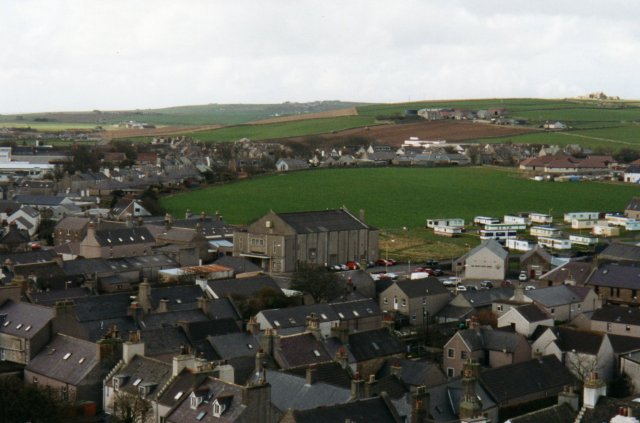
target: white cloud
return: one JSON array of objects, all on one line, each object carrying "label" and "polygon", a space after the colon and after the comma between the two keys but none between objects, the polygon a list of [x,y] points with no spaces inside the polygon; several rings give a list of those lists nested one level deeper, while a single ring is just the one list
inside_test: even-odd
[{"label": "white cloud", "polygon": [[632,81],[639,62],[640,32],[636,23],[640,5],[625,1],[540,2],[396,1],[233,1],[164,1],[6,0],[0,3],[0,38],[5,41],[0,72],[0,113],[58,110],[127,109],[203,103],[303,101],[325,99],[368,101],[402,101],[410,99],[547,96],[562,97],[600,90],[627,98],[640,98],[640,87]]}]

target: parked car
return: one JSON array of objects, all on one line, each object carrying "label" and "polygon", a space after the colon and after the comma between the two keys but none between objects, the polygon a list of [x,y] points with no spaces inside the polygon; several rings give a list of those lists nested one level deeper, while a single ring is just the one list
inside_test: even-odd
[{"label": "parked car", "polygon": [[480,287],[484,289],[489,289],[493,288],[493,282],[488,280],[487,280],[480,282]]},{"label": "parked car", "polygon": [[465,292],[467,291],[467,287],[465,285],[459,284],[456,287],[456,292]]},{"label": "parked car", "polygon": [[382,280],[386,279],[397,280],[399,277],[400,276],[396,274],[391,272],[386,272],[388,273],[383,273],[379,274],[379,276],[378,280]]},{"label": "parked car", "polygon": [[379,259],[375,262],[376,266],[392,266],[397,264],[397,261],[393,259]]},{"label": "parked car", "polygon": [[521,281],[527,281],[529,279],[526,273],[526,272],[522,271],[518,277],[518,279]]},{"label": "parked car", "polygon": [[477,287],[474,285],[466,285],[466,291],[477,291]]},{"label": "parked car", "polygon": [[442,282],[443,286],[448,287],[454,287],[456,286],[458,282],[454,281],[450,279],[443,279]]},{"label": "parked car", "polygon": [[440,276],[444,275],[444,271],[440,269],[433,269],[433,276]]},{"label": "parked car", "polygon": [[428,273],[431,276],[435,276],[435,272],[433,269],[426,267],[420,266],[415,269],[414,272],[424,273]]},{"label": "parked car", "polygon": [[425,265],[428,267],[433,267],[438,266],[439,262],[437,260],[429,259],[425,261]]},{"label": "parked car", "polygon": [[360,265],[358,262],[354,261],[349,261],[345,263],[345,264],[349,270],[358,270],[360,269]]},{"label": "parked car", "polygon": [[527,285],[525,288],[526,291],[533,290],[537,289],[536,288],[535,286],[531,285]]}]

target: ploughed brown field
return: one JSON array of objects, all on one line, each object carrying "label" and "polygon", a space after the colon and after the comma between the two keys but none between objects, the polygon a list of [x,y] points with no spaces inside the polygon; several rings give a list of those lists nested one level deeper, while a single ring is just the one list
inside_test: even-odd
[{"label": "ploughed brown field", "polygon": [[[404,124],[395,124],[375,125],[364,128],[355,128],[328,134],[320,135],[327,139],[340,137],[357,136],[372,138],[391,145],[400,145],[411,137],[417,137],[421,140],[431,140],[464,141],[484,138],[503,137],[531,133],[533,129],[510,126],[505,126],[465,121],[441,120],[439,121],[428,121]],[[306,137],[295,137],[288,140],[301,140]]]},{"label": "ploughed brown field", "polygon": [[165,126],[147,129],[125,129],[107,130],[102,133],[102,137],[106,139],[120,139],[140,137],[167,136],[181,135],[201,131],[214,130],[222,127],[222,125],[201,125],[197,126]]},{"label": "ploughed brown field", "polygon": [[355,106],[350,108],[340,109],[321,112],[295,115],[282,116],[250,122],[249,124],[266,124],[295,121],[311,119],[328,118],[347,116],[355,116],[359,114]]}]

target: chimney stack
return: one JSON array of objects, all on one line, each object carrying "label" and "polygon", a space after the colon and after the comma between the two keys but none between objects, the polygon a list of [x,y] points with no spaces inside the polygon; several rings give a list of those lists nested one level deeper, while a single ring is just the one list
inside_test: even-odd
[{"label": "chimney stack", "polygon": [[361,379],[359,372],[356,372],[351,382],[351,399],[353,400],[362,399],[364,396],[364,380]]},{"label": "chimney stack", "polygon": [[317,369],[316,368],[316,364],[311,364],[307,367],[306,372],[306,385],[312,385],[315,383],[316,379],[316,373]]}]

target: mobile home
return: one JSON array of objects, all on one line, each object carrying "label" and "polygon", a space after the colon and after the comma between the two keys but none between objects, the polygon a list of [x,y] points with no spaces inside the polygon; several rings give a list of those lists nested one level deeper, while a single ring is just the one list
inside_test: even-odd
[{"label": "mobile home", "polygon": [[460,235],[462,231],[462,227],[450,226],[435,226],[434,229],[434,234],[442,236],[450,237],[454,237]]},{"label": "mobile home", "polygon": [[525,252],[530,250],[533,249],[533,245],[531,245],[528,241],[524,240],[520,240],[511,238],[506,240],[506,247],[511,250],[520,251],[521,251]]},{"label": "mobile home", "polygon": [[532,223],[547,224],[551,224],[553,220],[553,218],[551,215],[539,213],[529,213],[529,218]]},{"label": "mobile home", "polygon": [[460,227],[460,228],[464,227],[464,219],[458,218],[441,218],[437,219],[427,219],[426,228],[433,228],[437,226],[441,226]]},{"label": "mobile home", "polygon": [[531,223],[527,217],[510,215],[505,215],[503,219],[504,224],[512,224],[527,225]]},{"label": "mobile home", "polygon": [[590,229],[594,227],[598,222],[598,220],[590,220],[574,219],[572,220],[571,221],[571,228],[574,229]]},{"label": "mobile home", "polygon": [[482,216],[476,216],[474,219],[474,224],[479,225],[495,224],[500,223],[500,220],[497,218]]},{"label": "mobile home", "polygon": [[492,239],[500,241],[504,241],[513,238],[517,238],[517,232],[514,230],[491,230],[483,229],[479,231],[481,240],[487,240]]},{"label": "mobile home", "polygon": [[564,222],[568,223],[572,223],[573,220],[598,220],[599,216],[599,212],[572,212],[564,214]]},{"label": "mobile home", "polygon": [[564,250],[571,249],[572,245],[570,240],[566,239],[555,238],[549,237],[538,237],[538,243],[539,245],[553,249]]},{"label": "mobile home", "polygon": [[527,225],[523,224],[509,223],[498,223],[496,224],[489,224],[485,225],[484,229],[491,230],[508,230],[521,231],[526,230]]},{"label": "mobile home", "polygon": [[597,245],[599,241],[600,240],[596,237],[585,236],[579,235],[571,235],[570,234],[569,239],[572,243],[573,244],[579,245],[590,246]]},{"label": "mobile home", "polygon": [[620,231],[619,227],[601,223],[598,223],[593,227],[592,232],[593,235],[601,235],[607,237],[620,236]]},{"label": "mobile home", "polygon": [[560,229],[549,226],[534,226],[530,228],[530,235],[538,237],[551,237],[555,238],[559,237],[562,233]]}]

